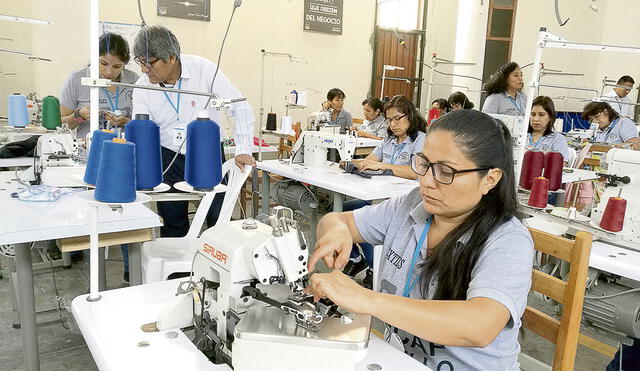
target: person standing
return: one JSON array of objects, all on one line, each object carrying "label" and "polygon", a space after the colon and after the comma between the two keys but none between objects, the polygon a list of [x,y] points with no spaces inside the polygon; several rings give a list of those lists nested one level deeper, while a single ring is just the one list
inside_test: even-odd
[{"label": "person standing", "polygon": [[525,94],[521,91],[524,85],[522,71],[516,62],[510,62],[503,65],[490,77],[488,82],[484,84],[483,89],[487,92],[488,96],[486,99],[482,108],[482,112],[490,114],[502,114],[516,116],[524,116],[526,107],[527,98]]},{"label": "person standing", "polygon": [[628,96],[635,82],[631,76],[625,75],[618,79],[616,85],[625,87],[618,87],[614,88],[603,97],[611,98],[613,99],[607,101],[611,106],[620,116],[629,118],[633,120],[634,118],[634,106]]}]

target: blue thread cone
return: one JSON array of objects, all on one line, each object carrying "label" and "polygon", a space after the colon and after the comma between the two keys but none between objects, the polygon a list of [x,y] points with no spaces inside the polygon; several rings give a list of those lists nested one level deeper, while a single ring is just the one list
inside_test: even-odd
[{"label": "blue thread cone", "polygon": [[8,96],[8,121],[10,126],[18,127],[22,127],[26,126],[30,122],[28,114],[27,104],[27,100],[25,96],[19,93],[14,93]]},{"label": "blue thread cone", "polygon": [[107,130],[97,130],[93,132],[92,139],[86,166],[84,178],[83,177],[84,182],[90,185],[96,185],[96,182],[102,149],[104,141],[110,141],[118,136],[113,131]]},{"label": "blue thread cone", "polygon": [[187,127],[186,159],[185,160],[185,178],[186,182],[197,190],[208,191],[220,183],[222,178],[222,165],[220,145],[220,128],[218,124],[210,119],[207,111],[201,111],[197,119],[191,122]]},{"label": "blue thread cone", "polygon": [[96,200],[103,202],[124,203],[136,200],[136,170],[135,147],[134,143],[126,142],[122,139],[115,139],[112,141],[106,141],[103,143],[94,196]]},{"label": "blue thread cone", "polygon": [[160,130],[158,125],[153,121],[149,120],[149,115],[145,114],[137,114],[135,118],[125,125],[125,137],[128,142],[133,142],[136,146],[136,182],[138,190],[151,190],[162,182],[162,165],[160,139]]}]

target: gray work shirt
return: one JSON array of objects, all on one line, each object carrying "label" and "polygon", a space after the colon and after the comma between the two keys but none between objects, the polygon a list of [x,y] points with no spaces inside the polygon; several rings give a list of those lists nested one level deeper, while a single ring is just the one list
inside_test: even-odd
[{"label": "gray work shirt", "polygon": [[375,119],[371,121],[365,120],[361,126],[360,126],[359,130],[364,131],[368,133],[382,138],[386,138],[387,134],[388,124],[385,117],[382,115],[378,115]]},{"label": "gray work shirt", "polygon": [[628,95],[623,98],[619,97],[615,90],[611,90],[602,97],[611,98],[605,101],[622,117],[627,117],[633,120],[634,114],[634,106],[630,100]]},{"label": "gray work shirt", "polygon": [[492,113],[497,114],[502,114],[516,116],[524,116],[526,107],[527,98],[525,94],[521,92],[517,92],[515,99],[505,92],[488,95],[482,108],[482,112],[490,114]]},{"label": "gray work shirt", "polygon": [[396,165],[410,165],[411,157],[412,154],[422,151],[425,138],[425,133],[419,131],[415,140],[412,141],[408,135],[402,143],[398,143],[396,137],[388,137],[376,146],[372,153],[379,158],[381,162]]},{"label": "gray work shirt", "polygon": [[618,144],[626,142],[633,138],[639,138],[638,129],[634,123],[628,118],[622,117],[612,121],[606,128],[597,130],[594,137],[594,142],[610,144]]},{"label": "gray work shirt", "polygon": [[[497,227],[487,240],[484,249],[472,271],[471,278],[467,292],[467,299],[479,297],[489,298],[502,304],[510,312],[510,318],[506,326],[490,344],[483,348],[446,346],[435,344],[399,329],[388,326],[389,336],[400,336],[406,353],[434,370],[519,370],[517,359],[520,349],[518,334],[531,283],[533,256],[533,241],[527,229],[515,217]],[[359,232],[366,242],[376,245],[383,244],[382,258],[379,277],[379,290],[384,293],[402,295],[412,257],[421,234],[430,215],[424,209],[419,187],[403,196],[389,199],[379,204],[355,210],[353,214]],[[410,294],[411,298],[432,299],[437,283],[437,272],[424,272],[421,266],[426,256],[427,246],[422,246],[414,278],[423,273],[431,276],[427,298],[422,295],[423,288],[416,284]],[[469,232],[459,239],[458,244],[465,244],[471,236]]]},{"label": "gray work shirt", "polygon": [[528,133],[527,140],[527,149],[537,149],[543,152],[558,152],[563,155],[564,161],[568,162],[569,158],[569,151],[567,141],[565,136],[557,132],[553,132],[548,135],[541,136],[536,142],[533,142],[532,135],[531,133]]},{"label": "gray work shirt", "polygon": [[[342,109],[338,114],[335,120],[333,120],[329,121],[329,125],[334,125],[339,126],[348,130],[352,125],[352,116],[349,112],[344,109]],[[329,111],[332,112],[334,111]]]},{"label": "gray work shirt", "polygon": [[[72,110],[90,105],[90,88],[86,86],[81,86],[81,77],[90,77],[90,67],[86,67],[82,69],[74,72],[67,78],[60,95],[60,104]],[[133,88],[128,88],[118,87],[116,93],[111,93],[105,88],[100,89],[99,98],[99,109],[104,110],[113,111],[120,110],[125,117],[132,118],[132,100]],[[139,78],[138,74],[127,69],[123,69],[120,78],[120,82],[125,83],[134,84]],[[85,137],[89,133],[90,125],[88,120],[79,125],[76,130],[76,137],[80,139]],[[104,115],[100,115],[100,129],[106,129],[106,122]]]}]

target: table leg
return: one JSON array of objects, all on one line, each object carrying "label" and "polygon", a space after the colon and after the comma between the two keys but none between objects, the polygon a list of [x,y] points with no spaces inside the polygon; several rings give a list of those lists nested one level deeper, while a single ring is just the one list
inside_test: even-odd
[{"label": "table leg", "polygon": [[270,174],[267,172],[263,170],[263,179],[262,202],[262,213],[266,215],[269,215],[270,205]]},{"label": "table leg", "polygon": [[98,264],[99,274],[99,280],[98,287],[99,291],[103,291],[106,290],[106,272],[105,251],[105,247],[100,247],[99,250],[99,260]]},{"label": "table leg", "polygon": [[63,268],[65,269],[69,269],[72,267],[71,254],[68,252],[62,252]]},{"label": "table leg", "polygon": [[259,201],[258,197],[255,197],[256,193],[259,192],[259,184],[258,180],[259,174],[259,170],[255,166],[252,171],[252,176],[251,180],[252,186],[251,185],[252,214],[253,219],[257,216],[259,207]]},{"label": "table leg", "polygon": [[333,194],[333,211],[336,212],[342,212],[343,210],[343,195],[337,192],[332,192]]},{"label": "table leg", "polygon": [[40,369],[39,360],[39,351],[36,321],[36,316],[31,252],[30,243],[15,244],[15,255],[17,275],[17,282],[18,290],[17,294],[20,311],[20,320],[22,329],[23,349],[25,368],[28,371],[37,371]]},{"label": "table leg", "polygon": [[11,292],[12,307],[13,315],[13,321],[12,326],[15,330],[20,328],[19,305],[16,294],[17,290],[16,283],[16,268],[14,259],[11,259],[2,257],[2,259],[6,259],[6,263],[8,263],[9,271],[8,269],[8,274]]},{"label": "table leg", "polygon": [[130,286],[139,285],[143,284],[142,283],[141,258],[141,243],[137,242],[138,243],[130,243],[128,249],[129,258],[130,282]]}]

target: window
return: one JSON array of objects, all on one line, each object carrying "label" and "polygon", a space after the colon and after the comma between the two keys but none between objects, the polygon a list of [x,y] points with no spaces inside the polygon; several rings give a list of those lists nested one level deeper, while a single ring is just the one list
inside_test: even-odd
[{"label": "window", "polygon": [[418,28],[419,12],[419,0],[378,0],[378,15],[377,26],[381,28],[408,30],[413,30]]}]

